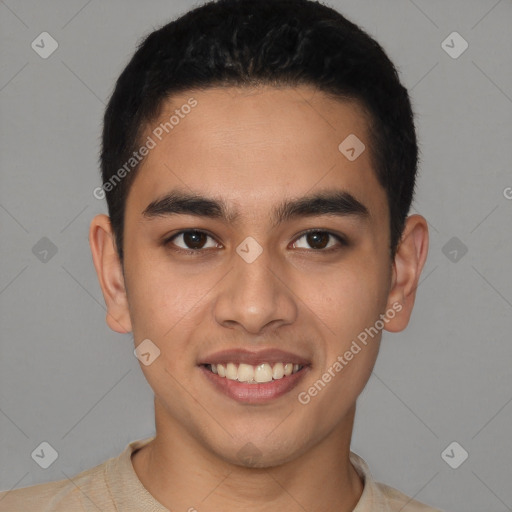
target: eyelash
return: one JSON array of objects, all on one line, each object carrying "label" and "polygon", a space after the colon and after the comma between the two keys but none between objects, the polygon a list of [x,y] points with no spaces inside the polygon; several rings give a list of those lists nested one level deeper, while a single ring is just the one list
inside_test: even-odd
[{"label": "eyelash", "polygon": [[[303,232],[295,239],[293,243],[311,233],[326,234],[338,240],[339,246],[330,247],[326,249],[304,249],[307,251],[311,251],[319,253],[330,253],[338,250],[342,247],[347,247],[349,244],[341,235],[325,230],[313,228]],[[163,241],[163,245],[166,246],[175,245],[171,242],[179,236],[184,234],[191,233],[203,234],[213,239],[215,238],[210,234],[208,232],[197,229],[188,229],[177,232]],[[185,249],[174,246],[172,250],[183,254],[198,255],[208,249]]]}]

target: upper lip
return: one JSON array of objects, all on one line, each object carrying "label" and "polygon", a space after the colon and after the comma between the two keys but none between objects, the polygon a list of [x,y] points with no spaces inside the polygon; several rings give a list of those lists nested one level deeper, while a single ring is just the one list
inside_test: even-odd
[{"label": "upper lip", "polygon": [[213,353],[201,359],[199,365],[210,364],[225,364],[230,362],[239,364],[240,363],[254,365],[258,365],[264,363],[274,364],[279,362],[297,364],[304,366],[309,365],[308,360],[296,354],[278,349],[262,349],[255,351],[251,351],[244,349],[231,349]]}]

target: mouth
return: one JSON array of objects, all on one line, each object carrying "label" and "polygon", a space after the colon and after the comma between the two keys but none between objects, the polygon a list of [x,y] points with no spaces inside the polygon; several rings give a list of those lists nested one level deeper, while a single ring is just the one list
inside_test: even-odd
[{"label": "mouth", "polygon": [[269,363],[263,363],[256,365],[257,366],[244,363],[239,363],[229,362],[225,364],[208,364],[204,365],[206,369],[222,378],[235,381],[251,384],[260,384],[282,379],[298,372],[304,368],[304,365],[278,362],[273,364]]},{"label": "mouth", "polygon": [[267,350],[256,352],[252,352],[241,350],[231,350],[217,353],[206,358],[198,365],[203,374],[216,390],[238,402],[248,404],[262,404],[276,399],[288,393],[294,388],[310,369],[310,363],[305,359],[296,355],[277,350]]}]

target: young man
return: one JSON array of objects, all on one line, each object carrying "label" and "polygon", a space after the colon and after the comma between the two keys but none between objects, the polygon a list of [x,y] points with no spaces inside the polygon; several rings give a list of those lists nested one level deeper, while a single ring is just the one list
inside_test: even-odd
[{"label": "young man", "polygon": [[434,510],[373,479],[365,462],[349,450],[357,400],[374,368],[383,329],[394,333],[407,327],[428,248],[428,229],[423,216],[407,216],[413,196],[417,159],[416,137],[409,97],[382,48],[363,31],[330,8],[308,0],[223,0],[203,5],[149,35],[120,76],[105,115],[102,155],[103,186],[94,193],[106,196],[110,214],[95,217],[89,230],[92,255],[108,310],[106,321],[115,332],[132,332],[141,367],[155,394],[156,437],[132,442],[121,455],[68,480],[13,490],[0,496],[0,511],[19,511],[259,511],[413,512]]}]

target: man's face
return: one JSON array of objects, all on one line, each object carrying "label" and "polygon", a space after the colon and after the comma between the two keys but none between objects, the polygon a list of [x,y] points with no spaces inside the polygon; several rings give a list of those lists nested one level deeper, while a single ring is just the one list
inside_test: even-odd
[{"label": "man's face", "polygon": [[[240,463],[240,450],[250,441],[264,466],[293,459],[332,434],[348,428],[356,400],[370,376],[378,351],[381,333],[374,335],[348,363],[333,373],[333,366],[365,329],[371,327],[390,306],[388,299],[393,270],[389,256],[389,218],[386,196],[372,169],[366,122],[356,104],[335,101],[313,89],[302,87],[294,89],[213,89],[174,96],[146,132],[156,141],[134,180],[126,204],[124,243],[124,269],[130,318],[136,345],[149,338],[161,352],[151,365],[141,367],[156,396],[157,424],[172,426],[221,458]],[[358,207],[349,201],[343,211],[341,199],[331,205],[320,200],[282,215],[284,202],[348,194],[365,208]],[[198,102],[160,142],[152,132],[192,97]],[[352,133],[367,146],[353,162],[337,147]],[[170,193],[180,193],[223,203],[227,213],[199,202],[161,201]],[[296,363],[301,370],[283,377],[280,364]],[[248,374],[250,379],[266,380],[275,371],[273,380],[257,384],[237,382]],[[220,363],[232,378],[220,377]],[[319,380],[318,393],[306,393]],[[322,377],[331,368],[331,378]]]}]

